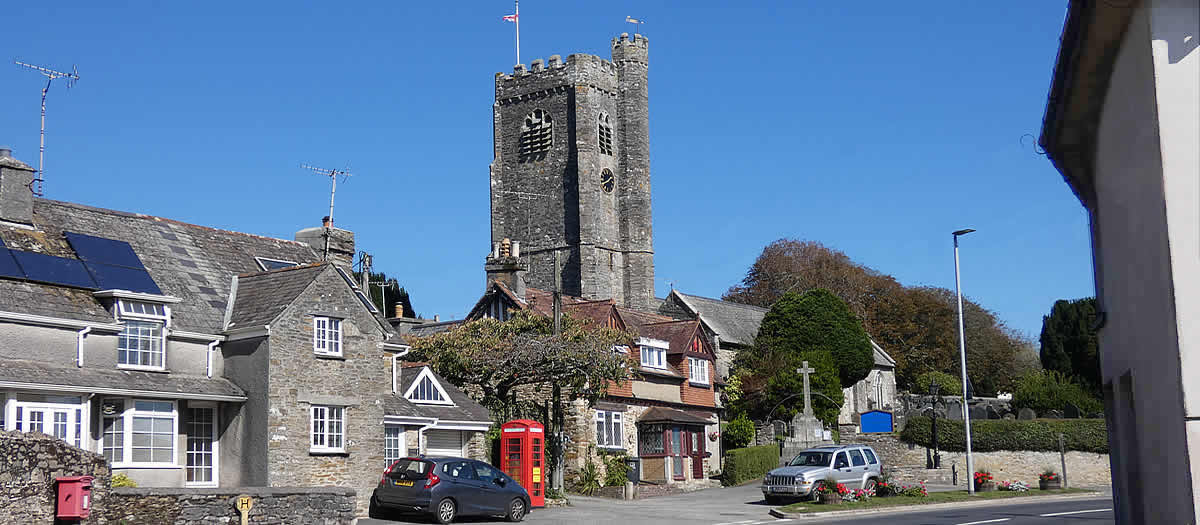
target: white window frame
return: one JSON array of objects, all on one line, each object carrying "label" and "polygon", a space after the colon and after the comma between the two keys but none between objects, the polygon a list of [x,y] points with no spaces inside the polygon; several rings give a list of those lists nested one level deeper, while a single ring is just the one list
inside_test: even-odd
[{"label": "white window frame", "polygon": [[[170,306],[152,301],[137,300],[120,298],[115,302],[114,313],[117,322],[123,322],[122,332],[118,334],[118,341],[117,352],[118,358],[117,367],[121,369],[156,371],[163,371],[167,369],[167,353],[168,342],[167,333],[170,326],[171,312]],[[158,348],[149,350],[150,355],[160,354],[161,365],[148,365],[120,362],[121,349],[120,342],[121,337],[135,337],[139,339],[146,337],[139,334],[125,334],[126,327],[131,326],[130,322],[134,322],[140,325],[149,324],[157,325],[158,335],[150,337],[157,341]],[[139,355],[145,351],[138,349],[126,349],[127,355]],[[145,313],[146,307],[161,309],[162,313]],[[140,305],[141,312],[134,311],[134,305]]]},{"label": "white window frame", "polygon": [[[337,405],[311,405],[309,411],[309,449],[310,453],[346,453],[346,407]],[[338,431],[331,430],[331,423],[335,421],[339,423]],[[330,446],[329,443],[336,437],[339,442],[338,446]],[[318,419],[321,423],[318,429]]]},{"label": "white window frame", "polygon": [[[300,264],[293,261],[263,257],[255,257],[256,262],[263,271],[271,271],[283,269],[290,267],[298,266]],[[290,265],[280,268],[270,269],[266,266],[268,262],[273,263],[280,263]]]},{"label": "white window frame", "polygon": [[187,455],[191,454],[190,448],[191,430],[195,425],[190,419],[192,414],[189,414],[188,428],[189,432],[185,438],[184,452],[185,456],[184,466],[185,470],[184,477],[186,487],[219,487],[219,459],[220,455],[219,446],[219,435],[218,431],[220,418],[219,406],[214,402],[208,402],[188,401],[188,407],[189,412],[194,409],[206,409],[212,411],[211,431],[212,439],[210,452],[212,459],[212,480],[207,482],[188,482],[186,469],[190,468],[187,464]]},{"label": "white window frame", "polygon": [[[313,353],[320,356],[343,357],[343,320],[339,318],[326,316],[313,316]],[[329,345],[336,345],[336,350],[330,350]]]},{"label": "white window frame", "polygon": [[689,381],[695,383],[708,385],[710,382],[710,369],[708,365],[708,360],[692,357],[688,357],[689,371]]},{"label": "white window frame", "polygon": [[[88,408],[89,402],[85,396],[52,396],[63,398],[44,401],[20,401],[15,392],[10,393],[0,392],[0,430],[28,432],[30,411],[50,411],[54,413],[67,412],[65,437],[61,438],[67,443],[85,450],[92,450],[88,436],[90,412]],[[42,419],[43,433],[57,437],[54,426],[56,423],[51,415],[51,419]],[[66,398],[80,399],[78,403],[64,402]],[[17,416],[19,409],[21,417]]]},{"label": "white window frame", "polygon": [[646,338],[640,338],[637,342],[640,352],[640,363],[642,367],[663,370],[668,370],[668,365],[666,355],[669,345],[668,341]]},{"label": "white window frame", "polygon": [[[618,411],[596,410],[595,421],[600,427],[595,430],[597,431],[596,442],[598,448],[609,449],[624,449],[624,428],[623,413]],[[609,441],[606,436],[612,435],[614,441]]]},{"label": "white window frame", "polygon": [[[121,400],[124,404],[124,410],[120,415],[106,416],[101,413],[101,438],[99,448],[100,454],[104,453],[103,434],[103,423],[105,418],[122,419],[122,461],[112,463],[112,468],[183,468],[178,462],[180,450],[178,442],[180,436],[179,427],[179,410],[178,403],[173,400],[142,398],[119,398],[109,397],[101,401]],[[133,438],[134,430],[133,420],[139,416],[163,419],[169,418],[172,424],[171,459],[167,462],[134,462],[133,457]],[[152,411],[139,411],[136,406],[137,401],[169,403],[172,408],[171,413]]]},{"label": "white window frame", "polygon": [[[412,403],[428,405],[444,405],[451,406],[455,405],[445,389],[433,374],[429,367],[423,367],[421,371],[413,381],[405,392],[404,397]],[[419,387],[425,379],[428,379],[441,397],[441,400],[429,400],[419,399],[414,396],[419,392]]]},{"label": "white window frame", "polygon": [[385,466],[389,466],[397,460],[406,457],[406,431],[404,426],[392,424],[384,424],[384,454]]}]

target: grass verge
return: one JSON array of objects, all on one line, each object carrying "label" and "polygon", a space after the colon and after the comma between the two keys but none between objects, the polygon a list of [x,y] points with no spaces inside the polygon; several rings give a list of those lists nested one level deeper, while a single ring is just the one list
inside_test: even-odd
[{"label": "grass verge", "polygon": [[881,498],[877,497],[863,502],[846,503],[839,505],[826,505],[808,501],[795,503],[781,507],[779,511],[791,513],[801,513],[869,509],[889,507],[926,505],[930,504],[999,499],[1085,493],[1094,492],[1086,489],[1063,489],[1061,490],[1032,490],[1025,492],[995,491],[989,492],[980,492],[972,496],[965,491],[933,492],[923,498],[900,496]]}]

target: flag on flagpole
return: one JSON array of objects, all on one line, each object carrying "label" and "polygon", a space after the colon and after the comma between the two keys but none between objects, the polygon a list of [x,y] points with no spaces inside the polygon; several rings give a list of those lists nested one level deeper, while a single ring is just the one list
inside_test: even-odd
[{"label": "flag on flagpole", "polygon": [[502,16],[504,21],[513,22],[515,23],[518,19],[518,14],[513,14],[509,15]]},{"label": "flag on flagpole", "polygon": [[626,22],[630,23],[639,24],[643,22],[638,19],[635,19],[629,16],[626,17]]}]

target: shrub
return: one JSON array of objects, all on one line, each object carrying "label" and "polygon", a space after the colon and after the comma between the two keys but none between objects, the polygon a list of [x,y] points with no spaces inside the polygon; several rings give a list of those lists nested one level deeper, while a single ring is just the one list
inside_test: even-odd
[{"label": "shrub", "polygon": [[[1060,420],[978,420],[972,421],[972,449],[978,452],[1003,451],[1059,451],[1058,438],[1060,432],[1064,435],[1066,450],[1109,454],[1109,446],[1104,419],[1064,419]],[[965,450],[965,435],[963,421],[940,419],[938,423],[940,450],[958,452]],[[909,417],[905,427],[900,434],[901,441],[927,447],[932,446],[931,431],[931,420],[925,416]]]},{"label": "shrub", "polygon": [[767,472],[779,466],[779,448],[776,444],[767,445],[727,450],[725,454],[725,468],[721,482],[727,486],[739,485],[748,481],[765,476]]},{"label": "shrub", "polygon": [[604,458],[606,473],[604,479],[604,486],[624,486],[628,480],[629,466],[625,461],[625,455],[609,455]]},{"label": "shrub", "polygon": [[1041,414],[1051,410],[1063,410],[1068,403],[1073,404],[1084,413],[1097,413],[1103,410],[1103,403],[1094,397],[1084,388],[1062,373],[1050,369],[1032,373],[1020,379],[1014,392],[1012,404],[1016,408],[1030,408]]},{"label": "shrub", "polygon": [[727,449],[735,449],[747,447],[753,441],[755,434],[755,427],[744,413],[728,423],[727,423],[722,433],[722,437],[724,444]]},{"label": "shrub", "polygon": [[915,386],[916,388],[915,394],[924,395],[928,395],[929,391],[930,385],[935,379],[939,386],[939,393],[942,395],[950,395],[961,394],[962,390],[961,382],[959,378],[953,375],[947,373],[936,371],[929,371],[917,377]]},{"label": "shrub", "polygon": [[119,473],[112,476],[110,486],[114,488],[123,487],[136,488],[138,484],[124,473]]},{"label": "shrub", "polygon": [[576,490],[583,495],[592,495],[601,488],[601,482],[598,470],[596,466],[589,457],[577,475],[576,484]]}]

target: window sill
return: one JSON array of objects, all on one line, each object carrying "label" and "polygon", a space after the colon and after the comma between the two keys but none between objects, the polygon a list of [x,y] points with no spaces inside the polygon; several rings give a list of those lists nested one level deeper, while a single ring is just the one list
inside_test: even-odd
[{"label": "window sill", "polygon": [[346,361],[344,360],[348,359],[343,355],[326,354],[314,353],[314,356],[319,359]]},{"label": "window sill", "polygon": [[704,383],[692,381],[688,381],[690,386],[699,388],[708,389],[712,386],[708,383]]},{"label": "window sill", "polygon": [[309,456],[336,456],[347,457],[351,454],[344,450],[320,449],[309,449]]},{"label": "window sill", "polygon": [[116,463],[111,465],[111,469],[181,469],[184,467],[176,464],[158,463]]},{"label": "window sill", "polygon": [[121,370],[136,371],[160,373],[170,373],[170,371],[164,367],[151,367],[135,365],[126,365],[118,364],[116,369]]}]

